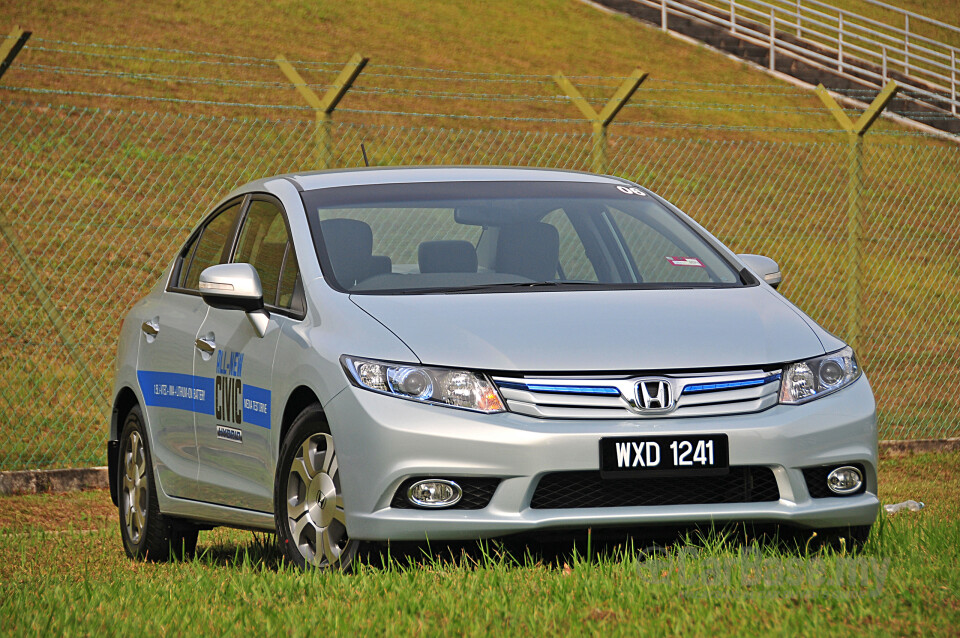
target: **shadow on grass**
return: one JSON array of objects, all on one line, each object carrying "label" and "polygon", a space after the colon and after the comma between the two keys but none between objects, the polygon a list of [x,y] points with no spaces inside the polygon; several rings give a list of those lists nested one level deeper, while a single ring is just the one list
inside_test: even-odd
[{"label": "shadow on grass", "polygon": [[[861,539],[846,540],[839,530],[818,533],[781,527],[738,524],[721,527],[702,526],[671,527],[637,530],[633,529],[569,530],[492,539],[451,542],[412,542],[364,543],[354,566],[359,569],[390,570],[449,568],[481,569],[491,567],[540,567],[563,569],[570,565],[591,562],[642,561],[685,553],[706,556],[730,555],[746,552],[772,557],[810,557],[829,554],[853,554],[863,552]],[[243,568],[259,571],[276,571],[289,568],[274,534],[254,533],[248,542],[218,540],[198,548],[195,560],[207,566]]]},{"label": "shadow on grass", "polygon": [[434,543],[393,543],[372,557],[371,566],[395,565],[412,567],[450,564],[482,567],[492,562],[520,566],[539,565],[558,568],[577,562],[643,560],[684,552],[711,555],[748,551],[768,556],[807,557],[829,554],[856,554],[864,551],[865,536],[847,529],[833,529],[816,532],[773,525],[766,526],[738,524],[720,527],[708,526],[664,527],[639,530],[604,529],[568,530],[477,541]]},{"label": "shadow on grass", "polygon": [[274,534],[253,532],[251,540],[245,543],[233,541],[215,541],[211,544],[198,546],[193,560],[208,566],[229,567],[242,567],[249,568],[259,571],[276,571],[284,565],[283,553]]}]

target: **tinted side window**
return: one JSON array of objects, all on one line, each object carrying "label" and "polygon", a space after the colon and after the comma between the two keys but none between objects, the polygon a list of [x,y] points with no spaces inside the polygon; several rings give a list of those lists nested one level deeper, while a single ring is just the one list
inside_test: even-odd
[{"label": "tinted side window", "polygon": [[[288,234],[281,209],[271,202],[255,200],[251,203],[241,231],[237,250],[233,260],[237,263],[251,263],[256,269],[261,281],[265,303],[271,305],[278,305],[278,289],[282,290],[284,286],[280,284],[282,271],[286,276],[284,265],[288,242]],[[295,261],[292,265],[294,281],[296,277]],[[286,308],[291,302],[288,297],[279,301],[286,301]],[[292,290],[292,283],[284,282],[285,286]],[[287,296],[285,291],[280,296]]]},{"label": "tinted side window", "polygon": [[211,220],[204,228],[185,254],[180,271],[178,287],[197,290],[200,273],[208,267],[220,263],[225,248],[231,237],[231,232],[241,205],[238,203],[225,209]]}]

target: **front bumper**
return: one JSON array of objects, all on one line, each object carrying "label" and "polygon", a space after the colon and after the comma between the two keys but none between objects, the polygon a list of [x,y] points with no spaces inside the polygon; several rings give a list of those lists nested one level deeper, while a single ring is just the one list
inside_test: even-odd
[{"label": "front bumper", "polygon": [[[450,540],[498,536],[545,529],[658,526],[734,521],[783,524],[812,528],[871,524],[877,516],[877,436],[874,398],[865,376],[844,390],[801,406],[778,405],[759,413],[712,417],[614,421],[544,420],[511,413],[488,415],[416,403],[349,387],[324,406],[337,446],[348,531],[353,538],[369,540]],[[529,505],[541,476],[552,472],[599,470],[598,440],[605,436],[684,434],[694,433],[727,433],[730,466],[766,466],[774,473],[781,498],[774,502],[556,509],[532,509]],[[391,508],[390,503],[400,483],[413,476],[495,477],[502,479],[488,506],[478,510],[428,510]],[[866,492],[855,496],[810,498],[801,468],[832,464],[861,463],[866,471]]]}]

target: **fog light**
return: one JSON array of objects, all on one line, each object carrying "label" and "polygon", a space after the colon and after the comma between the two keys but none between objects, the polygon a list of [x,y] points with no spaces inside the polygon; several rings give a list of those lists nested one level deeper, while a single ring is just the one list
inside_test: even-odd
[{"label": "fog light", "polygon": [[459,485],[452,481],[440,479],[430,479],[419,481],[411,485],[407,492],[407,497],[410,502],[418,507],[431,508],[440,508],[454,506],[462,498],[462,491]]},{"label": "fog light", "polygon": [[851,466],[844,466],[833,469],[827,476],[827,483],[828,487],[832,492],[842,495],[850,494],[859,490],[863,483],[863,478],[859,469]]}]

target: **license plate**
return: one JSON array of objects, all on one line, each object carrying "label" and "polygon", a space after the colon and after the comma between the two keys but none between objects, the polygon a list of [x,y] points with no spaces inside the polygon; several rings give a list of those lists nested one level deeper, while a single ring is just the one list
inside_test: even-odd
[{"label": "license plate", "polygon": [[711,434],[707,435],[690,435],[601,438],[600,443],[600,474],[605,477],[620,476],[698,476],[723,475],[728,473],[728,438],[726,434]]}]

